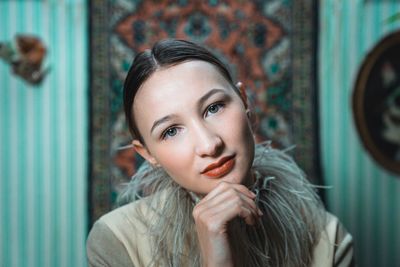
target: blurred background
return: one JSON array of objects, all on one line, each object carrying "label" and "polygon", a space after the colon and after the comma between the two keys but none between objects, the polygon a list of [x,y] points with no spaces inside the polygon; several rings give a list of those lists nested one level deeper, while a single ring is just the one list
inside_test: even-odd
[{"label": "blurred background", "polygon": [[187,1],[117,0],[0,0],[0,266],[86,266],[85,241],[93,221],[114,207],[122,183],[128,181],[142,161],[130,148],[124,148],[130,141],[122,110],[122,84],[133,57],[158,40],[169,37],[187,39],[206,45],[229,66],[236,80],[244,82],[257,116],[256,141],[272,140],[274,147],[285,148],[296,145],[292,153],[313,183],[330,186],[320,192],[328,210],[337,215],[355,239],[356,259],[359,266],[400,266],[400,3],[396,0],[256,0],[252,1],[228,0]]}]

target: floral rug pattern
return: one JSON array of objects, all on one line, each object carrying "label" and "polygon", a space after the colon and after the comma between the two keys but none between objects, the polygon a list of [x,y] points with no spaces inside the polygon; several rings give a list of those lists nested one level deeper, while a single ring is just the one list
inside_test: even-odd
[{"label": "floral rug pattern", "polygon": [[[302,60],[312,65],[313,55],[312,46],[303,41],[303,47],[299,47],[295,41],[302,36],[294,34],[302,26],[294,21],[299,19],[300,9],[305,5],[312,15],[312,6],[302,3],[307,1],[278,0],[272,1],[223,1],[213,0],[175,1],[137,0],[131,1],[123,0],[107,1],[93,0],[91,10],[94,14],[91,22],[92,46],[92,140],[93,151],[92,184],[92,212],[94,219],[114,205],[121,183],[129,181],[130,177],[143,160],[130,148],[125,148],[131,141],[124,118],[122,104],[122,85],[128,69],[135,54],[149,47],[158,40],[165,38],[173,38],[186,39],[203,44],[208,47],[224,62],[229,66],[235,80],[244,83],[257,119],[255,134],[258,141],[271,140],[275,147],[286,148],[301,141],[294,154],[299,156],[299,162],[307,162],[316,155],[304,155],[302,146],[308,149],[315,149],[314,141],[310,141],[298,134],[299,128],[304,133],[314,132],[313,117],[306,114],[310,121],[300,125],[296,117],[300,108],[309,112],[313,99],[304,99],[310,92],[295,92],[294,84],[301,83],[308,88],[309,77],[296,77],[295,64],[300,60],[293,53],[299,49],[306,49],[310,57]],[[312,176],[316,173],[306,166],[302,166]],[[108,77],[98,77],[99,72]],[[100,167],[100,162],[109,165]],[[302,18],[303,24],[308,18]],[[312,86],[305,90],[314,90]],[[98,149],[100,143],[105,146]],[[304,75],[314,75],[310,72]],[[102,107],[102,102],[107,108]]]}]

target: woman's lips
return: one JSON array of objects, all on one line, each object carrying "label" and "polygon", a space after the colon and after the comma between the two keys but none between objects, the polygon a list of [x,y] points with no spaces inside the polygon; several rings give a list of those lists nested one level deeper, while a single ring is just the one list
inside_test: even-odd
[{"label": "woman's lips", "polygon": [[216,163],[211,164],[201,173],[212,178],[218,178],[223,176],[228,173],[233,169],[235,163],[235,159],[235,156],[225,157]]}]

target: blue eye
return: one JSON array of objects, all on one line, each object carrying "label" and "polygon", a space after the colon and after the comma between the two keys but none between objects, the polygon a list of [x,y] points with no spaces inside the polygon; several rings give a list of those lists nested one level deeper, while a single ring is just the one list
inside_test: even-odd
[{"label": "blue eye", "polygon": [[163,131],[162,137],[163,139],[167,139],[176,135],[178,131],[176,127],[172,127],[168,128],[164,133]]},{"label": "blue eye", "polygon": [[219,103],[213,103],[215,104],[211,104],[207,109],[206,115],[208,115],[208,113],[213,114],[217,113],[224,105],[225,104]]}]

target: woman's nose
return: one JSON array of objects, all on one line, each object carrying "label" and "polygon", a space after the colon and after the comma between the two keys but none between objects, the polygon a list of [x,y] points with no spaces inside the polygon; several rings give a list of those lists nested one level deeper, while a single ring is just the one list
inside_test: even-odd
[{"label": "woman's nose", "polygon": [[200,131],[199,131],[196,137],[198,139],[196,143],[196,154],[202,157],[211,156],[217,156],[220,152],[221,154],[221,150],[223,147],[223,142],[220,136],[217,134],[204,128]]}]

